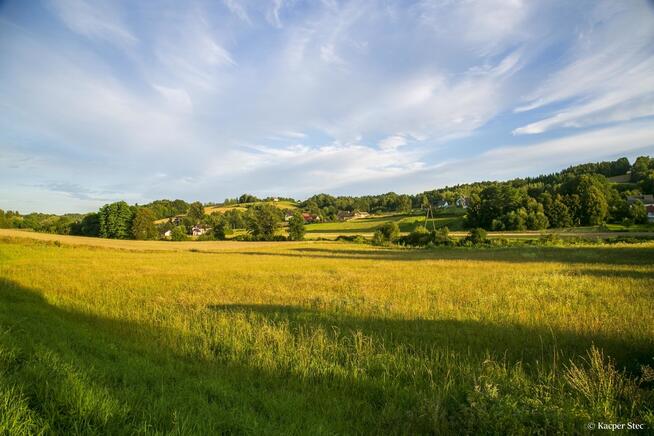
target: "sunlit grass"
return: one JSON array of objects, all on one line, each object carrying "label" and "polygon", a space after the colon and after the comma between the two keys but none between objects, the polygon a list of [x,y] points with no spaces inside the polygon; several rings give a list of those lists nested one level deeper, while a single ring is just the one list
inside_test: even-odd
[{"label": "sunlit grass", "polygon": [[55,237],[62,242],[0,239],[0,431],[30,433],[45,429],[55,432],[303,433],[320,434],[349,433],[514,432],[581,432],[590,420],[653,422],[652,387],[641,367],[654,364],[654,243],[568,248],[442,249],[428,250],[384,249],[340,243],[176,243],[95,240],[97,246],[82,246],[79,238]]}]

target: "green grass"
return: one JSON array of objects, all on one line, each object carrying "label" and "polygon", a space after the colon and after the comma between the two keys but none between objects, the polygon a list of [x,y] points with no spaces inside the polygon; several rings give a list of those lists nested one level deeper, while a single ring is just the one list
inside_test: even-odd
[{"label": "green grass", "polygon": [[652,382],[641,368],[654,365],[654,244],[488,249],[383,249],[340,243],[219,243],[159,244],[129,241],[110,247],[102,239],[83,247],[79,238],[58,237],[60,242],[0,239],[0,434],[105,433],[249,434],[466,433],[524,434],[583,433],[587,422],[644,422],[654,427]]},{"label": "green grass", "polygon": [[[425,225],[425,214],[416,215],[402,214],[387,214],[389,215],[373,216],[368,218],[334,222],[310,224],[306,225],[306,229],[307,233],[353,234],[374,232],[378,227],[387,222],[396,222],[402,232],[410,232],[418,225]],[[434,218],[430,218],[427,222],[428,229],[431,229],[433,224],[437,229],[446,226],[451,230],[463,230],[463,216],[466,212],[462,209],[454,208],[439,210],[434,210]]]}]

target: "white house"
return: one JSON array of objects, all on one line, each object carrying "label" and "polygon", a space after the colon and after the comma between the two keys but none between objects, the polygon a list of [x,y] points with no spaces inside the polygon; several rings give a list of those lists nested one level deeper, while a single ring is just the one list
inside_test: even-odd
[{"label": "white house", "polygon": [[209,231],[210,229],[211,228],[207,228],[196,225],[197,226],[193,226],[192,231],[192,235],[195,236],[199,236],[203,235]]}]

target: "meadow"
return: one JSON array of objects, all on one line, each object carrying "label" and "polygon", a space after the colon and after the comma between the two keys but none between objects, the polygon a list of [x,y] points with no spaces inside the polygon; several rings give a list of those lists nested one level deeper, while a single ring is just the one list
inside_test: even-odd
[{"label": "meadow", "polygon": [[463,230],[463,216],[466,210],[458,208],[451,208],[443,210],[434,210],[434,217],[426,218],[424,213],[418,214],[385,214],[373,215],[367,218],[354,219],[347,221],[339,221],[323,223],[316,223],[306,225],[307,234],[319,234],[323,233],[332,234],[360,234],[373,233],[381,225],[387,222],[396,222],[401,232],[409,233],[419,225],[424,225],[429,229],[447,227],[451,230]]},{"label": "meadow", "polygon": [[519,434],[584,433],[588,422],[637,422],[654,427],[654,243],[536,247],[403,249],[316,241],[286,243],[118,241],[37,234],[0,230],[0,433],[212,434]]}]

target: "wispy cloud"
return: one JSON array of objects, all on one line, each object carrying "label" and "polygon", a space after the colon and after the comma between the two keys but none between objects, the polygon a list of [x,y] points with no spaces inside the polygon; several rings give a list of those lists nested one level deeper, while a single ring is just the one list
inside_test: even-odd
[{"label": "wispy cloud", "polygon": [[654,67],[652,11],[646,2],[530,2],[515,0],[464,1],[374,0],[359,2],[324,1],[318,2],[233,0],[151,4],[121,0],[44,0],[46,8],[17,0],[8,0],[11,5],[0,10],[0,58],[12,61],[0,63],[0,198],[11,202],[0,207],[33,206],[36,197],[44,210],[59,210],[67,203],[74,210],[91,210],[104,200],[126,198],[141,202],[164,196],[213,201],[245,191],[300,196],[320,191],[363,193],[392,190],[408,192],[450,183],[513,174],[520,175],[620,153],[646,152],[654,110]]},{"label": "wispy cloud", "polygon": [[651,8],[644,3],[604,4],[597,8],[589,23],[579,31],[576,40],[567,53],[567,64],[561,69],[554,72],[528,98],[525,104],[516,108],[516,112],[523,112],[546,107],[551,104],[570,101],[568,105],[545,118],[514,130],[513,134],[535,134],[562,127],[582,127],[609,122],[629,120],[654,114],[654,45],[654,27],[645,23],[654,19]]},{"label": "wispy cloud", "polygon": [[99,39],[120,46],[131,46],[137,42],[137,38],[129,31],[121,14],[115,3],[101,0],[90,2],[83,0],[50,0],[49,4],[63,22],[69,29],[86,37]]}]

